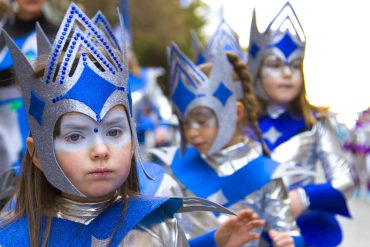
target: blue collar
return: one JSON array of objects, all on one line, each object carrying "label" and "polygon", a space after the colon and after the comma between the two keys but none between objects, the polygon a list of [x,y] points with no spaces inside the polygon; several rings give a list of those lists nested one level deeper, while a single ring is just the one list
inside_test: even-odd
[{"label": "blue collar", "polygon": [[226,207],[233,205],[236,202],[243,199],[250,194],[259,189],[271,181],[273,173],[279,164],[266,157],[261,156],[250,162],[230,176],[224,176],[220,177],[202,158],[198,150],[194,148],[187,148],[181,157],[178,150],[176,154],[173,162],[170,167],[177,178],[185,187],[198,197],[207,198],[213,195],[221,193],[225,199],[224,201],[214,201],[217,203],[221,204]]}]

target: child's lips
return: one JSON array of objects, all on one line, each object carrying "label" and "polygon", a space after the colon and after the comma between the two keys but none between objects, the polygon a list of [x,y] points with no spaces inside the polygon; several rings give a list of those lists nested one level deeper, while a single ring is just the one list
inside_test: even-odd
[{"label": "child's lips", "polygon": [[204,142],[200,142],[202,143],[194,143],[193,146],[197,148],[199,148],[203,147],[206,143]]},{"label": "child's lips", "polygon": [[106,177],[110,175],[110,173],[111,175],[113,171],[109,169],[105,168],[99,168],[89,173],[90,174],[97,177]]}]

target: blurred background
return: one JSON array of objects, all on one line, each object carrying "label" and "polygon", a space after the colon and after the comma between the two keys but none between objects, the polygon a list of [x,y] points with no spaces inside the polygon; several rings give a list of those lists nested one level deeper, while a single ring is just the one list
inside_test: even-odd
[{"label": "blurred background", "polygon": [[[368,82],[370,50],[370,34],[365,23],[370,23],[370,18],[365,0],[328,0],[324,1],[314,0],[309,1],[297,0],[290,0],[301,22],[307,38],[306,58],[304,63],[308,95],[311,102],[317,105],[329,106],[333,112],[338,113],[338,119],[348,127],[352,128],[360,111],[366,109],[369,105],[369,90]],[[140,65],[166,68],[166,46],[174,41],[191,57],[191,43],[190,30],[194,29],[203,44],[216,28],[222,15],[235,31],[239,34],[242,47],[248,49],[250,23],[254,7],[257,12],[259,30],[263,31],[272,17],[284,5],[285,0],[152,0],[137,0],[131,1],[121,0],[121,2],[127,2],[130,15],[129,25],[132,33],[132,45]],[[99,9],[105,13],[113,24],[118,20],[115,9],[120,4],[120,0],[107,0],[103,1],[75,0],[88,13],[92,15]],[[57,23],[61,18],[70,1],[49,0],[48,13]],[[165,75],[159,79],[162,86],[166,79]]]},{"label": "blurred background", "polygon": [[[302,0],[290,0],[303,27],[306,37],[306,53],[304,65],[307,92],[309,100],[316,105],[329,107],[336,115],[343,128],[341,139],[345,138],[345,134],[354,127],[356,120],[361,112],[370,106],[369,68],[370,64],[370,32],[366,24],[370,23],[370,16],[367,1],[361,0],[327,0],[323,1],[315,0],[306,1]],[[222,17],[239,34],[241,46],[247,51],[249,43],[249,32],[253,9],[256,9],[258,26],[260,31],[264,31],[271,19],[281,8],[287,0],[74,0],[90,17],[100,9],[114,27],[117,22],[117,10],[118,6],[124,15],[126,25],[129,30],[130,44],[137,60],[137,74],[133,68],[133,79],[140,83],[148,78],[154,79],[159,75],[158,82],[165,94],[167,77],[165,70],[152,70],[153,77],[147,76],[145,70],[139,68],[167,68],[166,47],[172,42],[176,42],[181,49],[190,57],[194,56],[192,50],[191,29],[195,32],[203,45],[215,30]],[[370,229],[370,192],[365,201],[351,200],[349,203],[353,213],[354,220],[341,219],[345,234],[343,246],[370,246],[370,238],[365,235],[366,229]],[[165,144],[173,138],[153,137],[154,129],[150,114],[158,115],[148,101],[146,97],[140,98],[146,108],[138,108],[144,117],[142,126],[138,125],[144,131],[152,135],[143,136],[143,142],[161,139],[160,145]],[[71,1],[47,0],[45,15],[58,25]],[[164,101],[160,101],[154,92],[156,88],[150,84],[146,93],[149,99],[154,99],[157,106],[165,105]],[[12,0],[0,0],[0,16],[10,11],[8,4],[15,4]],[[177,126],[171,119],[165,119],[167,125]],[[133,85],[137,82],[130,80]],[[140,72],[146,75],[141,77]]]}]

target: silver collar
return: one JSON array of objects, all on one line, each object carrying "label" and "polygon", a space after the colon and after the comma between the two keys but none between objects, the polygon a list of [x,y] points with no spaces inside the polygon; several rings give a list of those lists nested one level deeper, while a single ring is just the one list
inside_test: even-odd
[{"label": "silver collar", "polygon": [[108,207],[121,198],[120,196],[116,196],[116,197],[99,202],[85,203],[87,202],[78,202],[61,196],[57,198],[55,206],[55,215],[56,217],[69,220],[87,225],[97,217],[101,213]]},{"label": "silver collar", "polygon": [[217,172],[219,176],[227,176],[231,175],[246,165],[251,161],[258,157],[262,154],[262,150],[261,145],[257,142],[245,137],[243,141],[240,143],[227,147],[212,155],[208,155],[202,154],[202,158]]},{"label": "silver collar", "polygon": [[287,105],[283,104],[271,104],[267,106],[267,112],[270,117],[274,119],[278,118],[281,115],[286,112],[287,108]]}]

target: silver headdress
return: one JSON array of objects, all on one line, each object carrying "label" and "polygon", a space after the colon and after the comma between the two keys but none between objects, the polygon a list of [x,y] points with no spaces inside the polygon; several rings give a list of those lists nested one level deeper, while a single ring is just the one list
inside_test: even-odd
[{"label": "silver headdress", "polygon": [[[208,152],[209,155],[218,151],[231,141],[236,125],[236,103],[240,89],[239,84],[233,81],[231,72],[232,68],[227,59],[222,49],[218,49],[214,59],[213,66],[210,76],[208,77],[201,71],[196,66],[192,61],[185,56],[175,44],[168,48],[168,57],[170,68],[170,78],[169,82],[171,95],[171,99],[179,116],[182,121],[186,119],[187,115],[196,107],[207,107],[213,110],[218,121],[218,132],[213,144]],[[182,135],[182,140],[186,139]],[[187,144],[183,141],[183,145]]]},{"label": "silver headdress", "polygon": [[[3,29],[2,34],[9,48],[14,62],[16,74],[21,87],[32,135],[35,140],[36,150],[42,165],[43,171],[48,181],[55,187],[62,191],[74,195],[85,197],[70,181],[57,162],[54,151],[54,139],[53,134],[56,122],[64,114],[70,112],[78,112],[89,116],[100,123],[108,111],[116,105],[122,105],[130,110],[130,94],[128,86],[128,75],[125,42],[121,48],[110,34],[110,28],[101,17],[100,13],[91,21],[76,5],[72,3],[66,13],[53,44],[48,42],[40,27],[37,28],[38,48],[40,54],[49,54],[49,60],[42,79],[33,78],[34,70],[22,53]],[[138,147],[134,123],[130,111],[129,118],[133,141],[136,147],[135,158],[139,160]],[[122,18],[120,18],[122,28]]]},{"label": "silver headdress", "polygon": [[263,33],[258,32],[255,9],[253,12],[253,16],[251,26],[248,61],[248,66],[252,76],[256,78],[259,69],[264,59],[270,55],[276,55],[288,64],[298,58],[303,58],[304,56],[306,38],[304,32],[295,12],[290,3],[288,1],[273,19]]},{"label": "silver headdress", "polygon": [[234,53],[241,59],[245,61],[245,54],[241,47],[239,43],[239,38],[237,34],[223,18],[222,19],[215,32],[211,37],[208,42],[206,46],[202,50],[199,40],[194,32],[192,32],[192,38],[193,48],[196,55],[195,64],[201,64],[207,62],[213,62],[215,57],[216,52],[218,47],[221,46],[221,49],[225,52],[230,52]]}]

